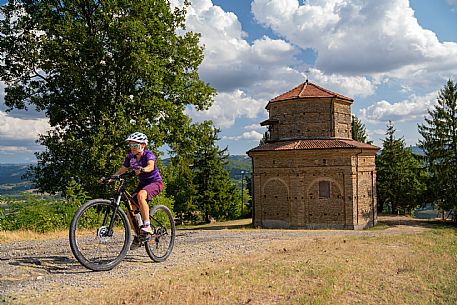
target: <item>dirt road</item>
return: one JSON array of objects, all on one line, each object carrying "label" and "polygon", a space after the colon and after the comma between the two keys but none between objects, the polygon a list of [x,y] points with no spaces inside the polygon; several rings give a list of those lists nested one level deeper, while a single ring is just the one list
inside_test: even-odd
[{"label": "dirt road", "polygon": [[392,234],[415,233],[426,229],[426,223],[416,221],[406,218],[385,218],[381,220],[390,227],[382,230],[349,231],[335,230],[274,230],[250,229],[196,230],[178,231],[174,251],[171,257],[164,263],[153,263],[142,248],[129,252],[124,261],[113,270],[106,272],[94,272],[86,269],[79,264],[72,255],[67,238],[63,238],[51,240],[16,242],[0,244],[0,303],[14,303],[18,295],[22,296],[27,295],[32,300],[35,296],[58,289],[71,286],[82,290],[89,288],[103,287],[114,277],[128,278],[134,275],[150,276],[164,268],[172,268],[178,265],[197,264],[204,261],[216,261],[222,257],[247,255],[264,249],[273,241],[290,240],[296,238],[318,238],[328,236],[367,235]]}]

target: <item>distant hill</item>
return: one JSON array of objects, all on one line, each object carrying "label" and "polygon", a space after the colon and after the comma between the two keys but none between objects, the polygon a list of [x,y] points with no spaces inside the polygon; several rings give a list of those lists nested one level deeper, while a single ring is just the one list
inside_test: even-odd
[{"label": "distant hill", "polygon": [[21,178],[25,173],[30,164],[0,164],[0,195],[13,194],[18,194],[24,191],[31,189],[32,185],[29,181],[22,180]]},{"label": "distant hill", "polygon": [[231,155],[228,159],[229,163],[226,166],[226,170],[229,171],[230,177],[231,178],[235,180],[241,180],[241,171],[245,171],[245,173],[252,173],[252,163],[251,158],[246,155]]},{"label": "distant hill", "polygon": [[[423,156],[425,155],[425,153],[423,149],[417,146],[410,146],[408,147],[407,147],[412,153],[416,155]],[[382,146],[381,148],[378,152],[378,156],[382,151]]]},{"label": "distant hill", "polygon": [[0,184],[11,183],[15,183],[24,182],[21,178],[25,173],[30,164],[0,164]]},{"label": "distant hill", "polygon": [[[251,173],[252,171],[252,162],[250,158],[246,155],[229,155],[228,158],[228,163],[225,167],[225,169],[229,172],[230,176],[231,179],[236,180],[241,180],[241,171],[245,171],[245,173]],[[170,160],[171,159],[167,158],[162,160],[163,164],[163,165],[168,166]]]},{"label": "distant hill", "polygon": [[409,147],[412,153],[417,155],[424,156],[425,154],[424,150],[422,148],[415,146],[411,146]]}]

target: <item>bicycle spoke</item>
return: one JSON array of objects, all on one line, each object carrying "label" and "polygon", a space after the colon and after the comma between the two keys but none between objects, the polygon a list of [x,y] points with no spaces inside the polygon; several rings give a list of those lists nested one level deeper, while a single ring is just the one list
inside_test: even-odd
[{"label": "bicycle spoke", "polygon": [[171,253],[174,245],[175,233],[175,226],[173,218],[171,212],[164,206],[160,205],[153,208],[151,212],[151,226],[154,227],[154,234],[147,239],[146,245],[146,249],[148,254],[153,260],[157,262],[161,262],[165,260]]},{"label": "bicycle spoke", "polygon": [[72,250],[78,260],[86,267],[93,270],[108,270],[112,268],[120,262],[127,252],[130,235],[130,231],[125,214],[119,209],[114,220],[112,235],[108,232],[112,216],[114,212],[114,207],[108,202],[95,202],[87,206],[76,214],[71,226],[71,233],[70,235]]}]

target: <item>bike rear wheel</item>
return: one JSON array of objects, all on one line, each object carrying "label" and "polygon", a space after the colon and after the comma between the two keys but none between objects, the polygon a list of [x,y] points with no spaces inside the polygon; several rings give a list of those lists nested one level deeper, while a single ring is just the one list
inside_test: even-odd
[{"label": "bike rear wheel", "polygon": [[[129,221],[123,210],[119,208],[116,209],[114,204],[110,200],[96,199],[83,204],[76,212],[71,222],[69,236],[71,250],[78,261],[87,268],[96,271],[103,271],[110,270],[119,264],[126,255],[129,249],[131,236]],[[114,221],[111,232],[109,229],[112,221]]]},{"label": "bike rear wheel", "polygon": [[156,262],[163,262],[171,255],[174,245],[176,230],[175,223],[171,212],[165,205],[157,205],[152,208],[150,212],[150,217],[151,225],[154,229],[154,235],[149,236],[146,240],[145,245],[146,250],[151,259]]}]

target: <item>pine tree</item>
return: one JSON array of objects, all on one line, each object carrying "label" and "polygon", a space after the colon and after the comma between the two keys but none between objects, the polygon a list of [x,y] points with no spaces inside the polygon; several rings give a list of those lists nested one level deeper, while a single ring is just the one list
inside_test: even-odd
[{"label": "pine tree", "polygon": [[429,117],[425,119],[426,124],[420,124],[418,127],[423,139],[419,141],[419,145],[425,152],[425,160],[428,166],[431,177],[430,182],[432,198],[434,202],[440,208],[444,210],[457,209],[457,84],[450,79],[440,92],[437,99],[437,103],[433,108],[428,111]]},{"label": "pine tree", "polygon": [[213,127],[211,123],[207,121],[201,125],[201,129],[198,133],[200,141],[197,149],[194,155],[194,169],[195,176],[194,183],[197,187],[197,193],[195,197],[196,205],[199,211],[203,212],[206,223],[210,221],[211,217],[218,219],[232,219],[238,217],[240,212],[240,196],[235,186],[231,181],[228,173],[224,167],[227,162],[227,150],[219,148],[215,143],[219,140],[218,136],[219,130]]},{"label": "pine tree", "polygon": [[259,144],[259,145],[263,145],[267,143],[270,140],[271,136],[270,128],[268,128],[268,130],[264,132],[262,139],[260,139]]},{"label": "pine tree", "polygon": [[354,115],[352,115],[351,125],[352,127],[352,138],[356,141],[364,143],[372,144],[372,141],[368,141],[367,138],[366,129],[364,124]]},{"label": "pine tree", "polygon": [[425,185],[423,181],[424,171],[419,162],[414,156],[410,149],[405,147],[405,142],[403,138],[396,139],[395,134],[396,130],[390,120],[387,126],[386,137],[383,141],[383,148],[380,154],[376,159],[377,179],[378,211],[382,212],[382,210],[388,206],[393,213],[403,211],[407,213],[420,204],[419,200],[425,190]]},{"label": "pine tree", "polygon": [[196,211],[197,207],[195,204],[195,197],[197,193],[197,186],[193,183],[195,175],[192,169],[192,161],[178,156],[170,157],[170,162],[167,168],[164,172],[165,178],[167,182],[167,194],[174,199],[174,211],[181,224],[183,224],[185,220],[193,218],[191,216],[192,212]]}]

